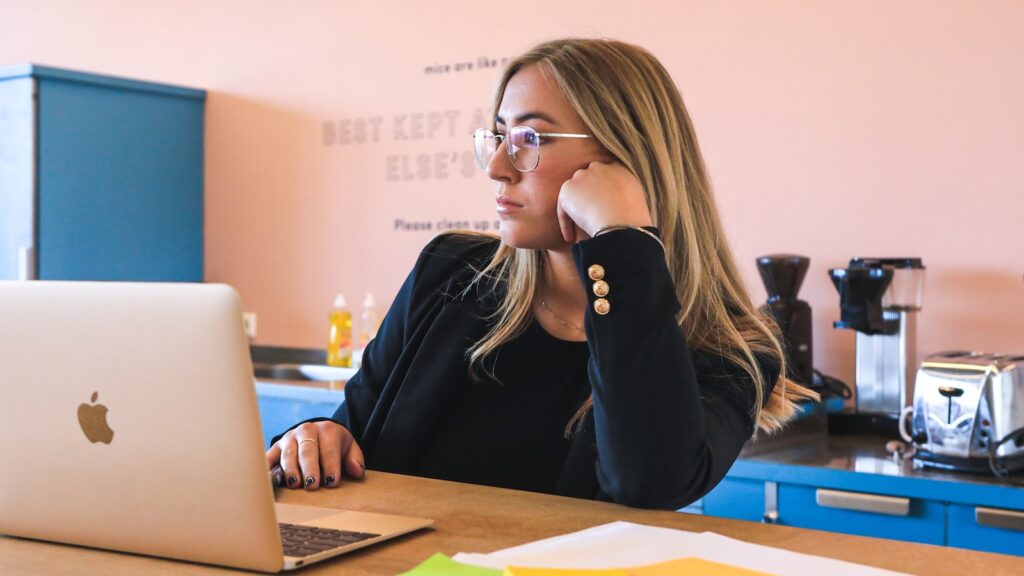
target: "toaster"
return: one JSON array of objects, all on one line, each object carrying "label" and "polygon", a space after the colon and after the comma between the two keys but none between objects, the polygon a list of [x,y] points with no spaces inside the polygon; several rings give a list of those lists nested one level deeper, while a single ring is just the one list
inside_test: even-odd
[{"label": "toaster", "polygon": [[904,438],[913,442],[917,448],[914,458],[926,465],[955,469],[1001,474],[996,466],[1004,471],[1015,471],[1024,468],[1024,355],[1006,355],[956,351],[931,355],[925,358],[916,374],[912,406],[904,410],[912,413],[909,433],[902,431]]}]

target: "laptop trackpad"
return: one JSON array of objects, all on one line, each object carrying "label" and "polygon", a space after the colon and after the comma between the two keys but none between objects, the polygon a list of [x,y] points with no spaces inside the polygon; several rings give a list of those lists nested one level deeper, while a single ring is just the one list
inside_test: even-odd
[{"label": "laptop trackpad", "polygon": [[284,523],[386,535],[395,535],[405,533],[434,524],[432,520],[391,514],[351,511],[337,509],[275,503],[277,519],[278,523]]},{"label": "laptop trackpad", "polygon": [[321,518],[328,517],[343,511],[335,509],[309,506],[275,503],[275,509],[278,523],[301,524],[307,524],[311,521]]}]

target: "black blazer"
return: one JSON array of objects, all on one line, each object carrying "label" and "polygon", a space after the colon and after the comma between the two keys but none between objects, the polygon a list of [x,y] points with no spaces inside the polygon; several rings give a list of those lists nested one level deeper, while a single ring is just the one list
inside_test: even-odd
[{"label": "black blazer", "polygon": [[[678,509],[704,495],[723,478],[753,430],[754,385],[746,373],[719,357],[690,351],[674,316],[680,308],[660,245],[640,231],[624,229],[578,243],[572,252],[590,299],[585,325],[590,353],[588,370],[595,405],[572,440],[556,493],[650,508]],[[362,447],[368,468],[413,475],[425,442],[468,369],[466,349],[485,335],[500,295],[479,284],[466,291],[475,269],[483,267],[498,247],[497,239],[446,233],[434,239],[423,250],[372,341],[364,352],[362,368],[345,386],[345,401],[331,418],[349,429]],[[590,267],[596,264],[603,268],[610,311],[603,316],[595,312]],[[765,361],[760,367],[772,382],[778,374],[778,366]]]}]

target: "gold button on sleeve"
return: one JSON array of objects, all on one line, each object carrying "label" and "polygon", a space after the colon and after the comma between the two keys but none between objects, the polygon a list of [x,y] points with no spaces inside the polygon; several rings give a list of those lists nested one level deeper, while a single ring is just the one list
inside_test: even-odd
[{"label": "gold button on sleeve", "polygon": [[596,296],[601,297],[606,296],[609,292],[609,287],[608,283],[602,280],[597,280],[593,285],[593,292]]},{"label": "gold button on sleeve", "polygon": [[599,298],[594,301],[593,307],[596,313],[600,315],[607,315],[610,311],[611,306],[608,300],[604,298]]},{"label": "gold button on sleeve", "polygon": [[603,280],[605,273],[604,267],[598,264],[595,264],[588,267],[588,275],[591,280]]}]

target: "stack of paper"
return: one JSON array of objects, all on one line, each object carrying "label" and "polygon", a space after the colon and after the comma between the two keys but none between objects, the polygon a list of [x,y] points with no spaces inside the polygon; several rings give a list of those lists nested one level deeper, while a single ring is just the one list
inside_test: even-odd
[{"label": "stack of paper", "polygon": [[606,569],[573,569],[506,567],[503,576],[679,576],[683,575],[700,576],[768,576],[763,572],[758,572],[696,558],[682,558],[641,567]]},{"label": "stack of paper", "polygon": [[[459,553],[452,558],[459,563],[505,571],[509,575],[562,574],[549,569],[605,570],[596,574],[615,575],[705,574],[714,575],[784,574],[788,576],[819,576],[824,573],[833,576],[891,576],[899,573],[837,560],[748,543],[709,532],[696,533],[619,521],[487,554]],[[529,571],[530,568],[544,568],[544,572]],[[576,576],[586,574],[568,572]]]},{"label": "stack of paper", "polygon": [[679,559],[648,566],[624,569],[569,569],[526,567],[507,567],[503,570],[473,566],[457,562],[443,554],[437,553],[412,570],[404,573],[399,576],[676,576],[683,575],[706,576],[764,576],[765,573],[743,569],[695,558]]}]

